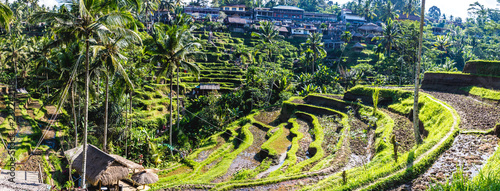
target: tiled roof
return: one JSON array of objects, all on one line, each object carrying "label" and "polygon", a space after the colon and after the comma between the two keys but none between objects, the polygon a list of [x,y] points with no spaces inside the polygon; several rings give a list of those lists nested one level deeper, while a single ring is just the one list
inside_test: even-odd
[{"label": "tiled roof", "polygon": [[228,22],[230,23],[243,24],[247,24],[247,23],[246,19],[242,18],[234,17],[228,17]]},{"label": "tiled roof", "polygon": [[291,6],[275,6],[277,7],[273,7],[273,9],[278,9],[293,10],[303,11],[305,10],[297,7]]},{"label": "tiled roof", "polygon": [[366,21],[365,18],[358,15],[350,14],[346,14],[345,16],[346,20],[350,20],[361,21]]}]

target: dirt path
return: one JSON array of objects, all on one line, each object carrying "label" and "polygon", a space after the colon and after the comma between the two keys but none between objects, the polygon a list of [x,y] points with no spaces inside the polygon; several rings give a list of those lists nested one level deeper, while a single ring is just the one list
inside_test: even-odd
[{"label": "dirt path", "polygon": [[227,181],[231,179],[234,174],[241,170],[246,169],[252,169],[256,168],[260,164],[262,160],[258,154],[260,152],[262,144],[266,141],[266,131],[264,131],[255,126],[250,126],[249,129],[253,136],[253,141],[252,145],[240,153],[238,155],[233,161],[225,175],[214,180],[213,182],[216,183]]},{"label": "dirt path", "polygon": [[440,100],[442,100],[450,105],[457,111],[461,118],[460,128],[470,130],[484,130],[488,129],[493,128],[500,118],[500,108],[492,105],[483,103],[472,98],[464,95],[447,93],[430,91],[423,91],[429,94]]},{"label": "dirt path", "polygon": [[443,183],[452,177],[453,173],[457,171],[457,167],[463,169],[464,174],[470,177],[477,175],[479,171],[485,164],[487,160],[495,151],[498,144],[498,137],[490,135],[482,136],[467,134],[460,134],[455,139],[452,146],[438,158],[431,168],[417,178],[392,190],[424,190],[428,188],[429,184],[435,182],[435,181]]},{"label": "dirt path", "polygon": [[[379,178],[378,180],[380,180],[394,176],[400,173],[413,166],[413,164],[419,163],[423,158],[440,147],[453,133],[455,131],[457,124],[457,120],[460,118],[452,112],[454,110],[453,109],[442,103],[434,98],[430,97],[428,98],[439,104],[452,113],[453,117],[453,121],[454,121],[450,130],[441,140],[430,149],[416,158],[416,159],[405,168],[402,169],[394,172],[384,177]],[[366,188],[371,186],[377,182],[378,181],[373,182],[357,189],[355,190],[363,190]]]}]

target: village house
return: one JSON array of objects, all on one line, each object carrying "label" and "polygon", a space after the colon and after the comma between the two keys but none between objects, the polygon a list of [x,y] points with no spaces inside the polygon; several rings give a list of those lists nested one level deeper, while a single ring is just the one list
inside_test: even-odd
[{"label": "village house", "polygon": [[230,17],[226,18],[224,22],[229,29],[229,30],[233,32],[237,32],[241,33],[245,32],[245,29],[243,28],[248,28],[252,21],[247,19],[235,16],[236,17]]},{"label": "village house", "polygon": [[302,20],[304,15],[304,10],[300,8],[292,6],[276,6],[271,9],[273,12],[273,19],[280,20],[285,20],[283,19],[290,20]]},{"label": "village house", "polygon": [[[184,8],[184,13],[199,18],[204,18],[208,15],[210,15],[214,18],[218,18],[219,14],[220,8],[204,7],[202,7],[188,6]],[[166,11],[167,10],[163,11],[166,12]]]},{"label": "village house", "polygon": [[354,26],[359,26],[363,25],[366,21],[367,20],[363,17],[356,14],[352,13],[352,11],[348,9],[344,9],[341,11],[341,15],[340,17],[342,22],[346,23],[350,23]]},{"label": "village house", "polygon": [[222,11],[229,17],[239,17],[249,19],[253,19],[253,11],[249,11],[247,10],[245,5],[227,5],[221,7],[221,11]]}]

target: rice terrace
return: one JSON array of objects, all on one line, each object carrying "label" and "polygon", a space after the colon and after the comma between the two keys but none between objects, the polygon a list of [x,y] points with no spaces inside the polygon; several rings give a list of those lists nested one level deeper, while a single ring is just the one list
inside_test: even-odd
[{"label": "rice terrace", "polygon": [[408,0],[295,0],[289,1],[203,0],[101,0],[57,1],[0,1],[0,191],[97,190],[135,191],[140,190],[325,190],[452,191],[456,190],[479,191],[500,190],[500,9],[500,0],[479,0],[475,2]]}]

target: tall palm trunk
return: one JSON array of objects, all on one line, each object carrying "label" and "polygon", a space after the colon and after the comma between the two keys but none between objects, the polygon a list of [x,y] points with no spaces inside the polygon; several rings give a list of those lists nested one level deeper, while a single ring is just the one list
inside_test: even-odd
[{"label": "tall palm trunk", "polygon": [[86,66],[85,75],[86,79],[85,80],[85,93],[84,114],[84,123],[83,150],[82,171],[82,188],[86,189],[86,181],[85,183],[86,177],[86,172],[87,152],[87,138],[88,118],[89,97],[89,85],[90,81],[89,76],[89,46],[90,48],[89,40],[90,36],[91,35],[87,34],[86,39],[86,50],[85,55],[86,53],[85,68]]},{"label": "tall palm trunk", "polygon": [[315,67],[317,54],[315,52],[314,55],[312,66],[312,72],[313,76],[315,71],[314,70]]},{"label": "tall palm trunk", "polygon": [[[169,126],[169,143],[171,147],[172,145],[172,129],[173,123],[172,125],[173,116],[172,118],[173,110],[172,102],[173,84],[173,74],[170,74],[170,92],[169,96],[170,102],[169,108],[170,106]],[[171,151],[170,153],[172,157],[173,155],[173,151],[174,150],[170,149]]]},{"label": "tall palm trunk", "polygon": [[418,104],[419,96],[419,76],[421,59],[422,47],[423,30],[424,20],[425,4],[425,0],[422,0],[422,3],[420,25],[419,43],[417,59],[418,59],[416,66],[415,77],[414,101],[413,110],[414,133],[417,144],[421,144],[422,142],[419,131],[419,120],[418,116],[419,112]]},{"label": "tall palm trunk", "polygon": [[108,153],[107,148],[107,138],[108,120],[108,112],[109,94],[109,77],[107,74],[105,78],[105,82],[106,80],[105,89],[105,111],[104,128],[104,135],[103,148],[104,152]]},{"label": "tall palm trunk", "polygon": [[127,98],[125,101],[125,104],[126,115],[125,120],[125,137],[126,141],[125,150],[125,155],[127,159],[128,153],[128,133],[127,129],[128,123],[129,111],[127,107],[128,106],[127,102]]},{"label": "tall palm trunk", "polygon": [[133,112],[132,108],[133,92],[132,87],[131,90],[129,94],[130,103],[129,108],[130,119],[129,120],[129,131],[127,131],[130,138],[130,130],[132,127],[132,110]]},{"label": "tall palm trunk", "polygon": [[[49,86],[48,85],[46,86],[47,90],[47,96],[48,96],[50,92],[49,91]],[[48,73],[46,73],[46,79],[48,82]]]},{"label": "tall palm trunk", "polygon": [[180,104],[179,93],[180,95],[179,86],[180,81],[179,78],[179,72],[180,68],[178,66],[177,71],[177,118],[176,122],[177,126],[177,130],[179,130],[180,120]]},{"label": "tall palm trunk", "polygon": [[77,119],[75,107],[75,90],[76,84],[75,86],[75,81],[73,81],[71,93],[72,93],[71,98],[72,102],[72,106],[73,120],[74,124],[73,124],[75,132],[75,146],[76,148],[78,144],[77,131]]}]

